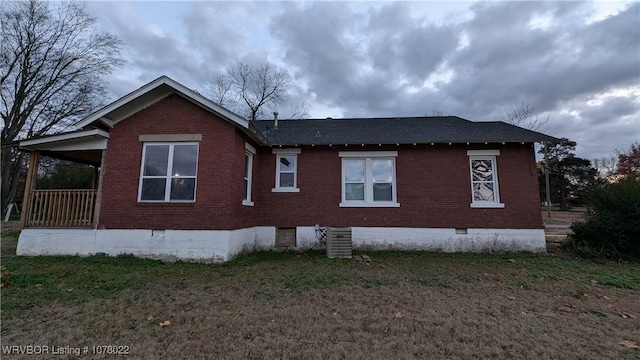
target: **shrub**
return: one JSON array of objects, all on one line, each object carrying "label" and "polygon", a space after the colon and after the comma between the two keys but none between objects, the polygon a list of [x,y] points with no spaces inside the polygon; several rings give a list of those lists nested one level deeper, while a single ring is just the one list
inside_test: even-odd
[{"label": "shrub", "polygon": [[570,243],[581,255],[589,257],[596,256],[602,256],[631,259],[640,259],[640,178],[629,177],[616,183],[595,184],[588,190],[588,212],[583,222],[574,223],[571,227],[573,233],[570,237]]}]

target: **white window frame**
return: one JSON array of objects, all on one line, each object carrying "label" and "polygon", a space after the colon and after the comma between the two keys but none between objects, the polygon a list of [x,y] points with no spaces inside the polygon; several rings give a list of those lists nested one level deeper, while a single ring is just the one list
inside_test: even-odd
[{"label": "white window frame", "polygon": [[[396,160],[398,151],[340,151],[339,155],[341,159],[341,198],[340,207],[399,207],[400,205],[397,200]],[[392,160],[392,201],[373,201],[373,177],[372,160]],[[345,181],[345,160],[365,160],[365,183],[364,181],[365,193],[364,200],[346,200]]]},{"label": "white window frame", "polygon": [[[497,158],[500,154],[500,150],[468,150],[467,154],[469,158],[469,173],[470,177],[471,199],[470,208],[504,208],[505,204],[500,202],[500,196],[497,163]],[[474,199],[474,191],[473,187],[474,183],[473,176],[473,169],[472,162],[475,160],[490,160],[492,166],[494,190],[494,201],[480,201]]]},{"label": "white window frame", "polygon": [[[301,153],[301,149],[297,148],[291,148],[289,149],[272,149],[272,153],[276,155],[276,159],[275,180],[275,186],[272,190],[272,192],[300,192],[297,181],[298,179],[297,172],[298,174],[298,157],[297,155]],[[292,157],[292,156],[296,158],[295,163],[295,168],[293,172],[294,176],[294,185],[291,187],[284,187],[280,186],[280,159],[283,157]]]},{"label": "white window frame", "polygon": [[[144,203],[193,203],[196,201],[197,187],[197,178],[199,158],[199,142],[144,142],[140,170],[138,194],[137,201]],[[196,171],[194,176],[173,176],[173,158],[175,145],[196,145]],[[144,170],[147,147],[150,146],[156,146],[159,145],[168,145],[169,147],[167,170],[167,174],[163,176],[144,176]],[[171,200],[171,183],[174,178],[194,179],[194,196],[193,200]],[[152,179],[154,178],[158,179],[161,178],[165,179],[165,198],[162,200],[142,200],[142,188],[144,179]]]},{"label": "white window frame", "polygon": [[254,202],[251,200],[252,190],[252,179],[254,156],[256,153],[256,149],[248,143],[245,143],[245,167],[243,175],[243,186],[245,181],[247,182],[247,187],[243,194],[242,205],[247,206],[254,206]]}]

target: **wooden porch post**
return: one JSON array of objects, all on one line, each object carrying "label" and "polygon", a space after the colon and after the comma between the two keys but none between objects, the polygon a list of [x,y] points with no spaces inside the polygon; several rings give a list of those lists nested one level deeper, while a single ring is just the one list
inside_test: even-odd
[{"label": "wooden porch post", "polygon": [[98,182],[95,207],[94,218],[93,220],[94,224],[94,228],[97,228],[98,226],[100,211],[102,194],[103,182],[104,175],[106,168],[105,166],[106,162],[106,157],[107,149],[102,150],[101,159],[100,169],[99,171]]},{"label": "wooden porch post", "polygon": [[31,195],[32,191],[35,187],[37,172],[38,164],[40,155],[39,151],[32,151],[30,155],[28,166],[28,170],[25,185],[20,223],[20,228],[24,229],[27,223],[27,219],[31,214]]},{"label": "wooden porch post", "polygon": [[98,186],[99,167],[97,166],[95,166],[93,170],[92,175],[91,183],[92,189],[96,190]]}]

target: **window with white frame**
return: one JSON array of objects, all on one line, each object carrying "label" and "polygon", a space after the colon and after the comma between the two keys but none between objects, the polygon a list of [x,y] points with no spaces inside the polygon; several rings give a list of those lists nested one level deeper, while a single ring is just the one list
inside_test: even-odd
[{"label": "window with white frame", "polygon": [[396,207],[400,205],[397,203],[396,192],[395,158],[397,157],[397,151],[364,152],[357,152],[339,152],[342,159],[342,200],[340,204],[341,207],[365,207],[369,206],[388,207]]},{"label": "window with white frame", "polygon": [[143,156],[140,179],[138,200],[142,202],[194,202],[195,198],[197,173],[198,143],[145,143],[143,147]]},{"label": "window with white frame", "polygon": [[471,188],[472,198],[471,207],[494,207],[501,208],[505,206],[500,201],[497,170],[497,164],[496,157],[500,154],[499,150],[469,150],[467,153],[469,157],[471,184]]},{"label": "window with white frame", "polygon": [[252,177],[253,159],[256,152],[255,148],[247,143],[245,145],[245,157],[244,180],[244,188],[243,199],[242,204],[246,206],[253,206],[254,204],[251,199],[252,187]]},{"label": "window with white frame", "polygon": [[272,151],[276,156],[276,170],[275,187],[271,190],[274,192],[299,192],[297,181],[297,171],[298,165],[297,156],[302,151],[299,149],[273,149]]}]

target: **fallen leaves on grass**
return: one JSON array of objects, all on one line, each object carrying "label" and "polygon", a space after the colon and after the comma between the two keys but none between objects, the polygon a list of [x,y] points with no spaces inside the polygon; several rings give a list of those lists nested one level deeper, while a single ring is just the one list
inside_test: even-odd
[{"label": "fallen leaves on grass", "polygon": [[0,266],[0,278],[5,278],[13,274],[13,273],[8,270],[5,266]]},{"label": "fallen leaves on grass", "polygon": [[573,310],[574,305],[568,304],[564,304],[564,305],[557,308],[560,310],[566,312],[572,312]]},{"label": "fallen leaves on grass", "polygon": [[67,288],[66,291],[70,293],[73,292],[73,288]]},{"label": "fallen leaves on grass", "polygon": [[5,283],[4,281],[1,285],[1,287],[6,288],[8,288],[9,287],[11,283],[7,281]]},{"label": "fallen leaves on grass", "polygon": [[618,343],[618,344],[628,348],[635,349],[636,349],[640,348],[636,343],[628,340],[623,340]]},{"label": "fallen leaves on grass", "polygon": [[171,325],[171,322],[167,320],[159,323],[160,327],[165,327]]},{"label": "fallen leaves on grass", "polygon": [[508,259],[508,261],[512,263],[516,263],[515,259]]},{"label": "fallen leaves on grass", "polygon": [[516,297],[512,296],[507,296],[507,299],[510,300],[516,300]]},{"label": "fallen leaves on grass", "polygon": [[149,315],[147,318],[148,321],[151,321],[155,319],[156,318],[152,315]]},{"label": "fallen leaves on grass", "polygon": [[394,316],[395,318],[400,319],[404,318],[405,316],[405,314],[401,312],[396,312]]},{"label": "fallen leaves on grass", "polygon": [[333,316],[337,316],[338,314],[337,310],[334,308],[335,309],[331,309],[331,313]]},{"label": "fallen leaves on grass", "polygon": [[633,315],[621,312],[619,312],[619,314],[623,319],[627,319],[631,318],[633,319],[636,317]]}]

